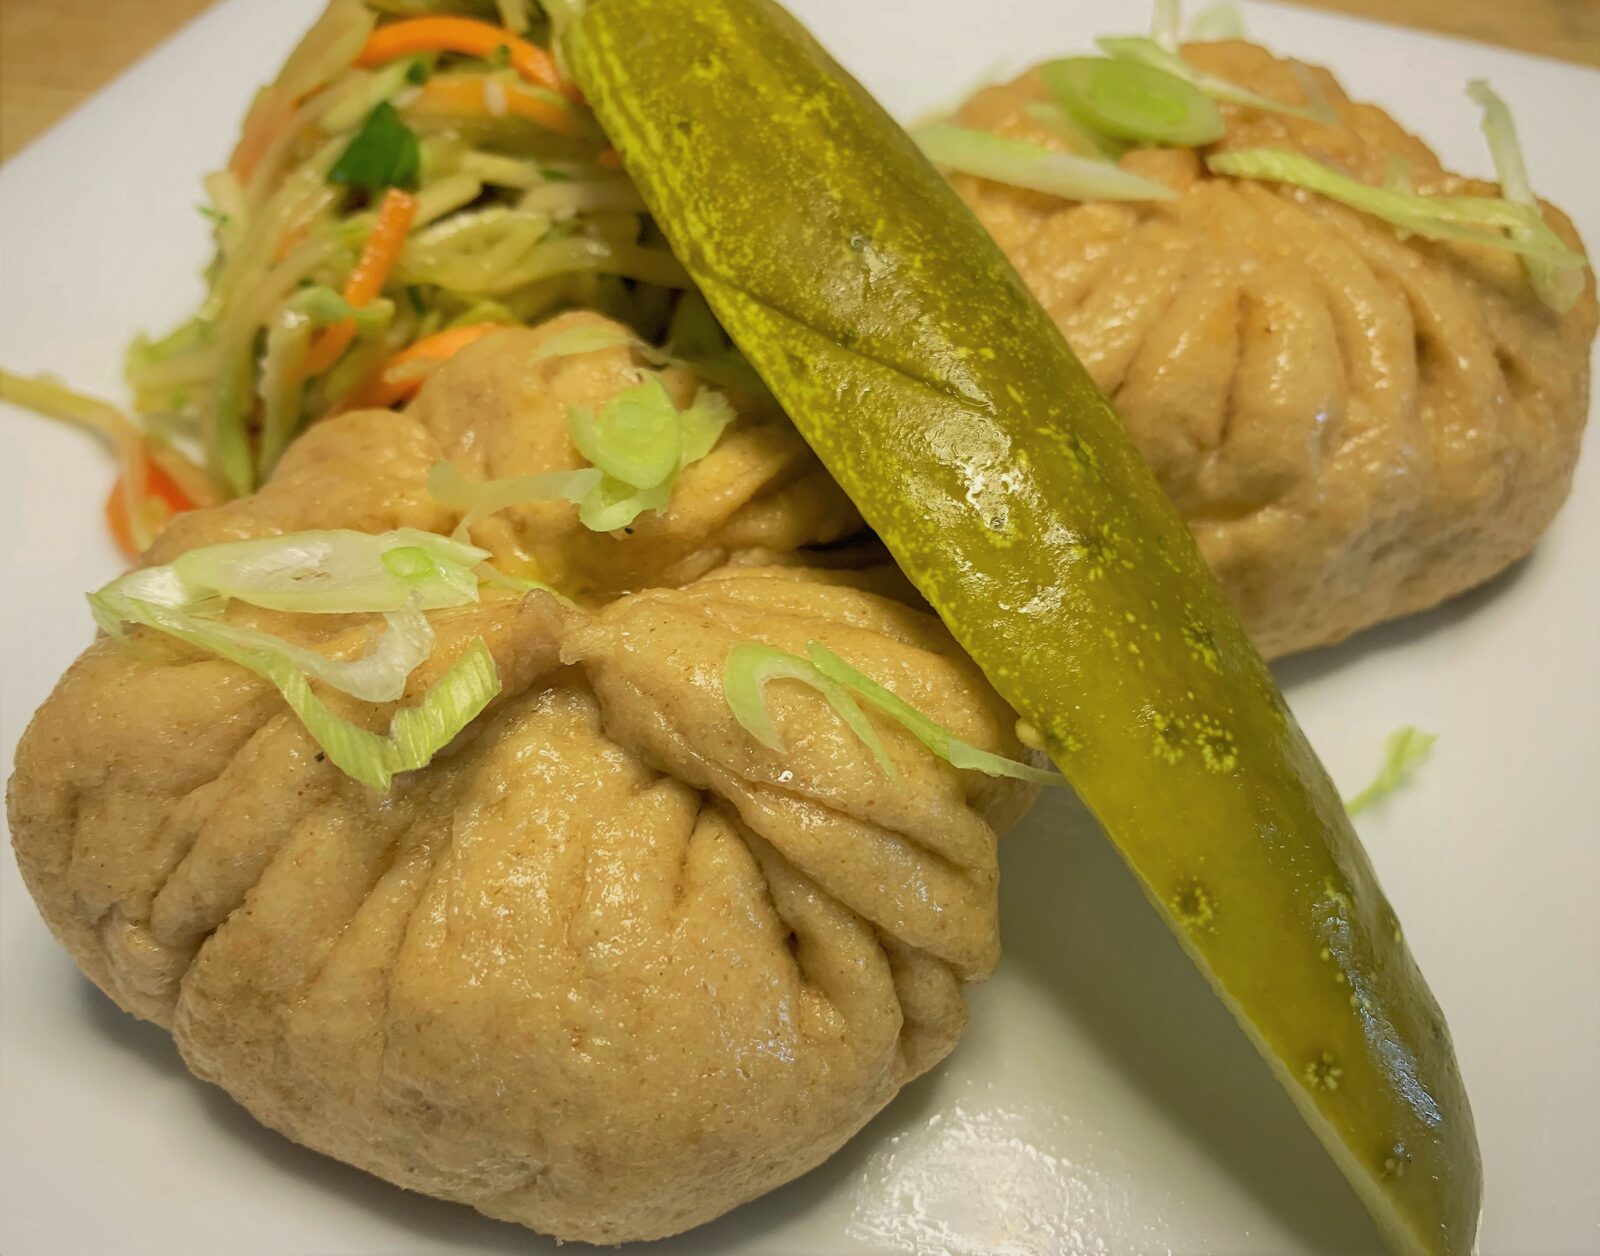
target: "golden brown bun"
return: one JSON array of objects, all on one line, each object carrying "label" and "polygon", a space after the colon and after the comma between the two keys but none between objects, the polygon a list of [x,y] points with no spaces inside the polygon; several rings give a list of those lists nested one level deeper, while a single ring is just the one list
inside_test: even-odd
[{"label": "golden brown bun", "polygon": [[[969,178],[956,183],[1121,413],[1264,652],[1271,657],[1334,642],[1379,621],[1427,609],[1488,579],[1531,550],[1568,493],[1588,407],[1589,347],[1597,325],[1593,277],[1572,311],[1560,316],[1539,303],[1516,256],[1501,250],[1400,237],[1389,225],[1293,188],[1208,175],[1200,151],[1148,148],[1128,154],[1122,164],[1175,189],[1180,198],[1167,204],[1077,204]],[[1421,193],[1498,195],[1496,186],[1449,174],[1429,149],[1375,106],[1352,103],[1327,72],[1280,59],[1248,43],[1190,45],[1184,55],[1197,67],[1289,104],[1308,101],[1301,76],[1309,76],[1339,117],[1336,127],[1224,104],[1228,133],[1216,148],[1297,148],[1365,182],[1381,184],[1398,158]],[[962,123],[1062,149],[1062,142],[1023,108],[1048,96],[1035,72],[976,94],[958,116]],[[1580,243],[1566,216],[1546,206],[1546,218],[1568,243]]]}]

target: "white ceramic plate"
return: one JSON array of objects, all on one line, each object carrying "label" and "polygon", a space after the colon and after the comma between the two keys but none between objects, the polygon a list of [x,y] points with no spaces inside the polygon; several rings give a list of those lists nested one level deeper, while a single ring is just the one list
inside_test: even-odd
[{"label": "white ceramic plate", "polygon": [[[1374,1250],[1377,1238],[1354,1197],[1088,820],[1057,797],[1004,843],[1004,964],[972,997],[972,1026],[952,1060],[910,1089],[833,1161],[796,1183],[657,1253],[864,1253],[1049,1256],[1083,1253],[1326,1253]],[[1384,734],[1407,721],[1442,734],[1419,784],[1361,822],[1368,847],[1453,1030],[1477,1119],[1487,1174],[1485,1253],[1590,1253],[1600,1250],[1600,587],[1600,468],[1591,450],[1567,509],[1531,562],[1454,605],[1280,668],[1294,706],[1339,781],[1355,785],[1375,768]],[[12,1256],[53,1254],[546,1253],[553,1244],[458,1207],[407,1194],[286,1142],[184,1072],[166,1035],[121,1014],[80,976],[40,922],[9,859],[0,886],[0,1249]],[[319,7],[318,0],[235,0],[220,6],[0,171],[0,359],[13,369],[46,369],[115,397],[120,350],[137,328],[162,327],[188,312],[207,251],[197,180],[224,155],[245,105]],[[1600,117],[1600,74],[1556,63],[1295,10],[1250,6],[1251,30],[1268,44],[1335,67],[1355,94],[1383,102],[1461,170],[1490,173],[1463,81],[1486,75],[1517,107],[1536,182],[1600,245],[1600,175],[1591,134]],[[77,434],[9,412],[1,415],[0,755],[7,766],[27,718],[92,632],[80,594],[119,570],[95,509],[110,477],[105,457]],[[796,0],[795,9],[888,106],[905,115],[951,100],[997,63],[1086,48],[1093,36],[1142,25],[1145,5],[1029,0]]]}]

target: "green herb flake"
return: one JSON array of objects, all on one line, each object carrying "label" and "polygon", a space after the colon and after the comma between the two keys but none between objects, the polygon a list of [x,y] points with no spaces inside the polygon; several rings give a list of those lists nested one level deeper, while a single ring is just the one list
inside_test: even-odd
[{"label": "green herb flake", "polygon": [[1417,771],[1429,758],[1437,737],[1410,726],[1403,726],[1385,740],[1385,760],[1376,777],[1368,786],[1346,802],[1346,811],[1353,816],[1386,798],[1409,783]]},{"label": "green herb flake", "polygon": [[386,102],[376,107],[330,171],[328,178],[331,183],[361,188],[374,193],[390,187],[415,189],[420,179],[421,147],[417,135],[403,122],[394,106]]}]

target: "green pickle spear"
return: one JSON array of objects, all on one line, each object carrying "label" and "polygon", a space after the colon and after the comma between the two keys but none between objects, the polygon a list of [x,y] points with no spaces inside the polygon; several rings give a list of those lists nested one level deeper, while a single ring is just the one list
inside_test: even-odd
[{"label": "green pickle spear", "polygon": [[890,118],[786,12],[768,0],[594,0],[563,31],[565,59],[670,242],[733,337],[901,565],[1002,694],[1034,728],[1368,1206],[1396,1252],[1471,1252],[1480,1209],[1481,1171],[1473,1123],[1446,1027],[1331,783],[1182,524],[1103,395],[965,205]]}]

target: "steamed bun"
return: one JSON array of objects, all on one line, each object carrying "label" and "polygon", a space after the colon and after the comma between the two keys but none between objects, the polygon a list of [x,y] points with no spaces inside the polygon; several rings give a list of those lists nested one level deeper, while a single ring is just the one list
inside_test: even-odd
[{"label": "steamed bun", "polygon": [[[1169,185],[1180,197],[1163,204],[1074,203],[975,179],[957,178],[958,187],[1118,409],[1265,654],[1279,655],[1339,640],[1366,626],[1427,608],[1483,582],[1531,550],[1568,493],[1588,404],[1589,348],[1597,324],[1593,278],[1572,310],[1559,315],[1539,303],[1516,257],[1503,251],[1402,237],[1386,224],[1318,197],[1273,184],[1213,177],[1193,150],[1144,149],[1125,156],[1124,166]],[[1287,103],[1304,103],[1306,74],[1338,114],[1335,127],[1223,104],[1228,132],[1217,148],[1295,148],[1368,183],[1382,184],[1398,158],[1420,192],[1497,195],[1497,187],[1446,172],[1432,152],[1376,107],[1351,102],[1327,72],[1281,60],[1248,43],[1187,46],[1183,54],[1197,67]],[[960,123],[1059,148],[1062,142],[1023,109],[1048,93],[1034,72],[979,92],[960,110]],[[1547,220],[1573,245],[1578,237],[1562,213],[1546,206]]]},{"label": "steamed bun", "polygon": [[[737,397],[740,414],[708,456],[683,470],[667,511],[642,514],[625,534],[595,534],[579,524],[577,508],[564,502],[517,506],[473,525],[472,540],[509,563],[531,564],[565,590],[606,594],[647,586],[682,585],[743,552],[784,552],[844,538],[862,529],[860,516],[780,410]],[[538,361],[540,347],[574,331],[624,330],[592,312],[573,312],[536,327],[507,329],[471,346],[431,375],[407,413],[435,437],[445,455],[468,480],[500,479],[587,466],[572,441],[565,415],[572,406],[598,410],[611,398],[639,382],[642,364],[634,348],[622,345]],[[670,367],[662,375],[679,406],[690,403],[698,385],[686,370]]]},{"label": "steamed bun", "polygon": [[[852,586],[850,576],[759,568],[623,598],[597,614],[564,607],[549,595],[505,596],[433,617],[440,642],[408,701],[477,636],[491,647],[505,691],[441,758],[378,796],[333,769],[272,688],[245,671],[166,639],[139,634],[133,650],[102,637],[69,671],[22,741],[8,802],[19,865],[45,917],[88,974],[125,1009],[170,1028],[188,1065],[288,1137],[397,1183],[565,1238],[605,1243],[662,1236],[699,1224],[808,1170],[836,1150],[907,1082],[949,1053],[966,1020],[962,983],[984,978],[997,960],[996,836],[1032,799],[1029,787],[955,771],[891,724],[880,727],[899,775],[888,777],[811,689],[780,681],[768,693],[789,753],[768,751],[734,723],[719,678],[728,649],[749,640],[797,651],[819,639],[978,746],[1018,756],[1010,714],[932,616]],[[251,611],[251,620],[335,654],[360,642],[363,616],[316,622]]]}]

